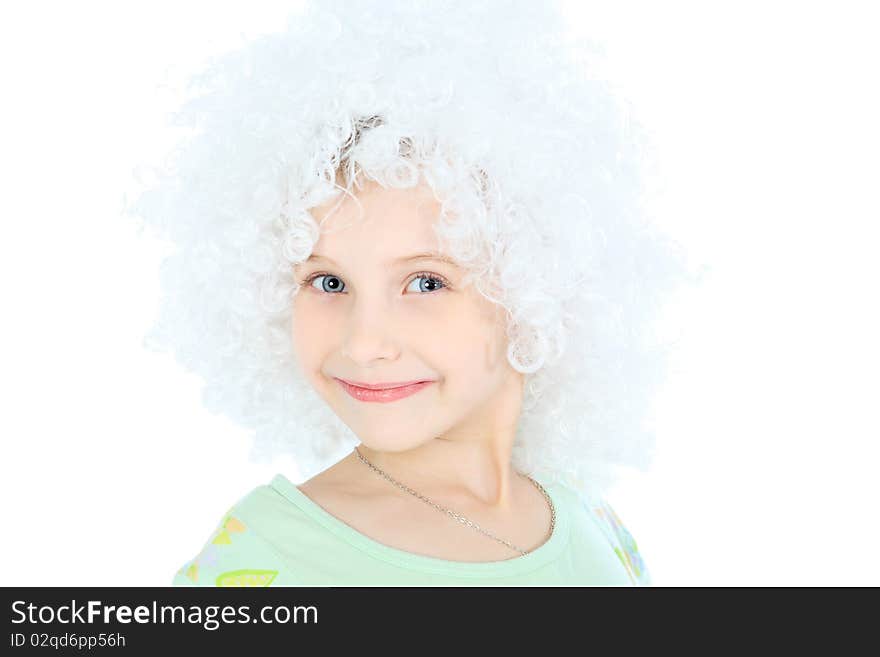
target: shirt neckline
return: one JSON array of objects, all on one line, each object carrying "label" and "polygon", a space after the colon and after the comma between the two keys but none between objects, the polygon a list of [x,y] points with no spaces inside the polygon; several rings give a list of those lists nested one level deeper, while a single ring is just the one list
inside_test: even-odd
[{"label": "shirt neckline", "polygon": [[501,561],[471,562],[447,560],[411,552],[389,546],[362,533],[330,513],[310,498],[282,474],[278,472],[269,483],[271,487],[317,522],[343,540],[372,556],[392,564],[419,571],[468,577],[505,576],[531,571],[551,562],[559,556],[566,545],[569,537],[569,510],[556,484],[549,484],[540,477],[532,475],[545,488],[553,503],[556,513],[554,532],[544,543],[527,554]]}]

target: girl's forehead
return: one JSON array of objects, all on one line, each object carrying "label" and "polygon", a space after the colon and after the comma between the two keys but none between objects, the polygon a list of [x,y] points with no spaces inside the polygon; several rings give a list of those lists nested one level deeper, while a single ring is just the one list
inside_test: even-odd
[{"label": "girl's forehead", "polygon": [[377,186],[357,195],[356,200],[349,197],[334,200],[312,209],[312,214],[321,226],[318,247],[327,247],[332,245],[365,247],[381,243],[386,250],[397,251],[401,250],[436,251],[437,239],[432,227],[439,217],[440,205],[431,192],[423,188],[387,189]]}]

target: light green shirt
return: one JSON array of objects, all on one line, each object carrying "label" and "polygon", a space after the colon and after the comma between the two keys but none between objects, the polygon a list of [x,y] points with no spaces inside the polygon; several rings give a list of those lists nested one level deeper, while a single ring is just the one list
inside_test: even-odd
[{"label": "light green shirt", "polygon": [[552,535],[545,543],[525,555],[501,561],[487,562],[450,561],[396,549],[374,540],[327,512],[280,473],[267,485],[258,486],[229,509],[198,555],[180,568],[173,578],[172,585],[229,586],[515,586],[650,585],[650,576],[638,552],[637,545],[605,500],[575,491],[561,483],[548,484],[542,477],[534,477],[544,486],[556,507],[556,524]]}]

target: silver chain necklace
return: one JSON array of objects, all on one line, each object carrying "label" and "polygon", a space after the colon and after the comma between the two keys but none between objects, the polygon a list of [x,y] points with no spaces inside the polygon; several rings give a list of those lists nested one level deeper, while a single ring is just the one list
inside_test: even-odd
[{"label": "silver chain necklace", "polygon": [[[469,526],[489,537],[524,555],[530,552],[519,548],[509,542],[495,536],[459,514],[437,504],[403,484],[395,480],[365,458],[356,447],[354,449],[359,459],[368,466],[393,484],[418,498],[437,509],[448,514],[460,522]],[[539,490],[547,501],[551,511],[551,519],[549,536],[553,535],[556,517],[555,507],[549,495],[543,486],[531,477],[525,475]]]}]

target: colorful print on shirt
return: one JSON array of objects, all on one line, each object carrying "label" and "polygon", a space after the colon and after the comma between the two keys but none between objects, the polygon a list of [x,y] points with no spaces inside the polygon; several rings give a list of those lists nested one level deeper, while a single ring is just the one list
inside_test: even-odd
[{"label": "colorful print on shirt", "polygon": [[[205,567],[215,568],[223,555],[223,551],[233,544],[233,536],[242,535],[248,530],[245,524],[232,514],[235,508],[233,505],[224,515],[221,521],[199,554],[187,565],[182,569],[185,576],[195,584],[199,582],[200,568]],[[254,586],[259,587],[269,586],[278,574],[277,570],[247,569],[237,569],[219,573],[216,578],[215,585],[221,587]]]},{"label": "colorful print on shirt", "polygon": [[635,585],[649,586],[651,581],[650,575],[638,549],[637,543],[621,521],[608,502],[602,499],[587,504],[587,507],[599,521],[600,526],[611,542],[615,552]]}]

